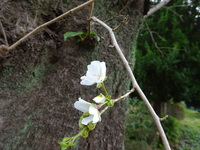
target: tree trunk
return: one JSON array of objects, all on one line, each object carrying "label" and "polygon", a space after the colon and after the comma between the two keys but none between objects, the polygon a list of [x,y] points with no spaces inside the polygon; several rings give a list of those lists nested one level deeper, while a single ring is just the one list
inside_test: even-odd
[{"label": "tree trunk", "polygon": [[[94,31],[101,37],[101,41],[91,40],[87,39],[83,42],[79,43],[76,42],[77,38],[70,38],[66,41],[63,40],[63,33],[71,31],[87,31],[87,17],[89,6],[68,16],[45,28],[41,31],[31,37],[16,48],[6,57],[0,59],[0,144],[0,149],[5,150],[51,150],[59,149],[58,141],[62,140],[64,136],[73,136],[79,132],[78,121],[81,113],[73,107],[74,102],[80,97],[89,101],[101,92],[95,86],[89,87],[80,85],[80,77],[86,73],[86,68],[89,63],[94,60],[105,61],[107,66],[107,74],[108,78],[105,84],[110,94],[115,98],[126,92],[130,88],[130,83],[122,63],[119,59],[114,48],[109,48],[110,42],[108,32],[102,27],[95,23],[92,27],[92,31]],[[10,46],[15,42],[38,26],[71,9],[86,1],[80,0],[69,1],[67,0],[47,0],[43,1],[39,0],[21,0],[17,2],[8,0],[1,0],[0,7],[0,17],[3,27],[0,31],[4,29]],[[135,62],[133,48],[142,19],[142,14],[144,2],[140,0],[120,0],[112,1],[100,0],[95,3],[94,15],[107,23],[114,28],[123,21],[124,17],[128,16],[128,21],[115,32],[118,41],[125,54],[131,63]],[[123,136],[124,129],[125,101],[116,104],[108,111],[102,115],[102,121],[98,123],[96,129],[91,131],[89,137],[78,141],[74,149],[89,150],[120,150],[124,149]],[[1,31],[0,38],[0,45],[5,44],[5,39]]]}]

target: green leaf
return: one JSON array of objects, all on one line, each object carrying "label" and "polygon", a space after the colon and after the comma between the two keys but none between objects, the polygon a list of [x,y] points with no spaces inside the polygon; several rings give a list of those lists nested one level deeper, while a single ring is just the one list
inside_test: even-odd
[{"label": "green leaf", "polygon": [[96,34],[98,33],[92,32],[90,32],[90,34],[96,36],[97,38],[98,43],[100,41],[100,37]]},{"label": "green leaf", "polygon": [[70,140],[72,138],[70,137],[64,137],[62,141],[65,142]]},{"label": "green leaf", "polygon": [[83,35],[85,33],[83,32],[67,32],[63,35],[64,37],[64,41],[66,41],[68,37],[72,37],[80,35]]},{"label": "green leaf", "polygon": [[63,142],[58,142],[60,146],[65,147],[67,147],[67,144]]},{"label": "green leaf", "polygon": [[76,42],[78,43],[83,41],[84,40],[80,38],[80,40],[79,38]]},{"label": "green leaf", "polygon": [[74,146],[74,144],[72,143],[67,144],[68,148],[70,146]]},{"label": "green leaf", "polygon": [[97,33],[93,32],[90,32],[91,35],[93,35],[97,36]]},{"label": "green leaf", "polygon": [[70,146],[74,146],[73,142],[71,137],[64,137],[62,141],[57,143],[59,143],[59,145],[63,148],[60,150],[65,150]]}]

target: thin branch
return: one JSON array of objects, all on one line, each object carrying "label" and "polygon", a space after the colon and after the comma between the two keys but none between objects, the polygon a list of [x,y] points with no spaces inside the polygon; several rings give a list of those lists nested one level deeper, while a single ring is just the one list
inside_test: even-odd
[{"label": "thin branch", "polygon": [[170,7],[166,7],[166,8],[176,15],[176,17],[177,15],[182,22],[184,21],[183,17],[184,16],[179,14],[171,8]]},{"label": "thin branch", "polygon": [[121,14],[130,4],[132,1],[128,1],[126,5],[114,16],[104,21],[107,22],[115,18]]},{"label": "thin branch", "polygon": [[125,17],[123,21],[116,27],[112,30],[115,31],[119,28],[127,21],[128,17],[129,16]]},{"label": "thin branch", "polygon": [[88,18],[88,33],[90,36],[91,28],[91,19],[90,19],[93,15],[94,3],[94,2],[90,4],[90,6]]},{"label": "thin branch", "polygon": [[13,49],[15,48],[31,36],[39,31],[43,28],[61,19],[66,16],[71,14],[74,13],[74,12],[79,10],[96,1],[97,0],[90,0],[72,9],[57,17],[39,26],[29,33],[23,37],[15,43],[8,48],[9,52]]},{"label": "thin branch", "polygon": [[141,98],[144,102],[147,108],[152,116],[155,123],[159,132],[163,143],[165,148],[165,150],[171,150],[170,146],[164,131],[160,122],[160,119],[155,112],[148,100],[139,86],[131,69],[128,62],[125,57],[116,40],[114,33],[110,27],[106,24],[100,20],[95,17],[92,17],[93,21],[97,22],[101,25],[108,30],[112,43],[116,50],[125,67],[130,78],[132,82],[133,88],[137,91]]},{"label": "thin branch", "polygon": [[148,11],[147,15],[144,16],[144,18],[147,18],[148,17],[160,9],[168,3],[171,1],[169,0],[166,0],[162,1]]},{"label": "thin branch", "polygon": [[136,90],[133,88],[131,90],[122,96],[113,100],[115,102],[120,101],[118,100],[124,99],[128,96],[133,92]]},{"label": "thin branch", "polygon": [[146,19],[144,19],[145,24],[150,34],[150,36],[152,40],[152,41],[157,49],[158,49],[158,50],[163,56],[163,53],[158,46],[156,41],[155,41],[154,37],[152,33],[153,33],[150,29],[146,21]]},{"label": "thin branch", "polygon": [[168,118],[168,115],[165,116],[161,118],[160,117],[160,121],[162,121]]},{"label": "thin branch", "polygon": [[0,26],[5,40],[5,45],[8,46],[9,46],[7,39],[7,37],[3,26],[1,20],[0,21]]},{"label": "thin branch", "polygon": [[[149,27],[148,22],[147,24],[146,19],[144,19],[145,24],[147,28],[147,30],[148,30],[153,43],[154,43],[154,45],[162,55],[162,56],[167,54],[165,53],[160,49],[168,49],[177,50],[177,49],[177,48],[169,47],[162,47],[158,46],[158,45],[155,39],[153,34],[156,34],[160,39],[164,40],[164,38],[156,32],[155,31],[151,31],[151,29]],[[183,49],[178,49],[178,50],[185,50]]]},{"label": "thin branch", "polygon": [[[113,98],[114,103],[120,100],[124,99],[130,95],[131,93],[135,91],[135,89],[133,88],[125,94],[118,98],[114,99]],[[100,114],[103,114],[109,107],[108,106],[106,107],[102,110],[101,110]]]},{"label": "thin branch", "polygon": [[100,111],[100,115],[102,115],[109,107],[108,106],[106,107],[102,110]]},{"label": "thin branch", "polygon": [[[187,4],[185,5],[181,5],[169,6],[168,8],[183,7],[191,7],[191,4]],[[193,6],[194,6],[194,5],[193,4]]]}]

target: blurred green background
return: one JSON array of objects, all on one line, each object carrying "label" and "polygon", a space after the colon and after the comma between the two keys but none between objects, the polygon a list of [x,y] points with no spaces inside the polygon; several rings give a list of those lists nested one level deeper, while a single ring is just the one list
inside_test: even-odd
[{"label": "blurred green background", "polygon": [[[166,114],[170,116],[162,122],[163,127],[170,142],[172,149],[177,150],[200,150],[200,0],[172,0],[169,4],[158,11],[151,16],[144,20],[143,26],[138,36],[136,52],[136,60],[134,73],[139,84],[152,104],[155,110],[160,117],[164,117]],[[126,116],[126,150],[149,150],[164,149],[162,143],[152,119],[143,103],[137,95],[132,95],[131,98]],[[161,1],[157,0],[151,0],[151,8]]]}]

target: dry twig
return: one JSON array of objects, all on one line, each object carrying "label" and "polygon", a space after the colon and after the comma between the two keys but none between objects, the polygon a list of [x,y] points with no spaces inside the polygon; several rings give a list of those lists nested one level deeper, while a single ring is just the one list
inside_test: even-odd
[{"label": "dry twig", "polygon": [[90,4],[95,2],[97,0],[90,0],[72,9],[57,17],[39,26],[35,29],[29,33],[25,36],[23,37],[15,43],[8,48],[9,52],[15,48],[19,45],[24,41],[34,34],[41,30],[43,28],[63,18],[64,17],[73,13],[76,11],[77,11],[85,7]]},{"label": "dry twig", "polygon": [[[124,99],[130,95],[131,93],[135,91],[135,89],[133,88],[125,94],[120,97],[113,100],[115,102],[116,102],[120,100]],[[101,110],[100,114],[103,114],[109,107],[108,106],[106,107],[102,110]]]},{"label": "dry twig", "polygon": [[163,143],[165,148],[165,150],[171,150],[170,146],[164,131],[161,124],[160,119],[155,112],[145,95],[139,86],[131,69],[128,62],[125,57],[116,40],[113,30],[106,24],[100,20],[95,17],[92,17],[92,20],[99,23],[101,25],[108,30],[112,43],[116,50],[125,67],[130,78],[132,82],[133,88],[137,91],[141,98],[144,102],[148,110],[152,116],[155,123],[159,132]]},{"label": "dry twig", "polygon": [[115,31],[119,28],[127,21],[128,17],[129,16],[125,17],[123,21],[116,27],[112,30]]},{"label": "dry twig", "polygon": [[147,18],[148,17],[157,11],[171,1],[169,0],[166,0],[162,1],[148,11],[147,15],[144,16],[144,18]]},{"label": "dry twig", "polygon": [[3,35],[5,40],[5,45],[8,46],[9,46],[7,39],[7,37],[3,26],[1,20],[0,21],[0,25],[2,32]]},{"label": "dry twig", "polygon": [[90,6],[88,18],[88,33],[90,36],[91,28],[91,19],[90,19],[93,15],[94,3],[94,2],[90,4]]},{"label": "dry twig", "polygon": [[160,117],[160,121],[162,121],[168,118],[168,115],[165,116],[161,118]]}]

